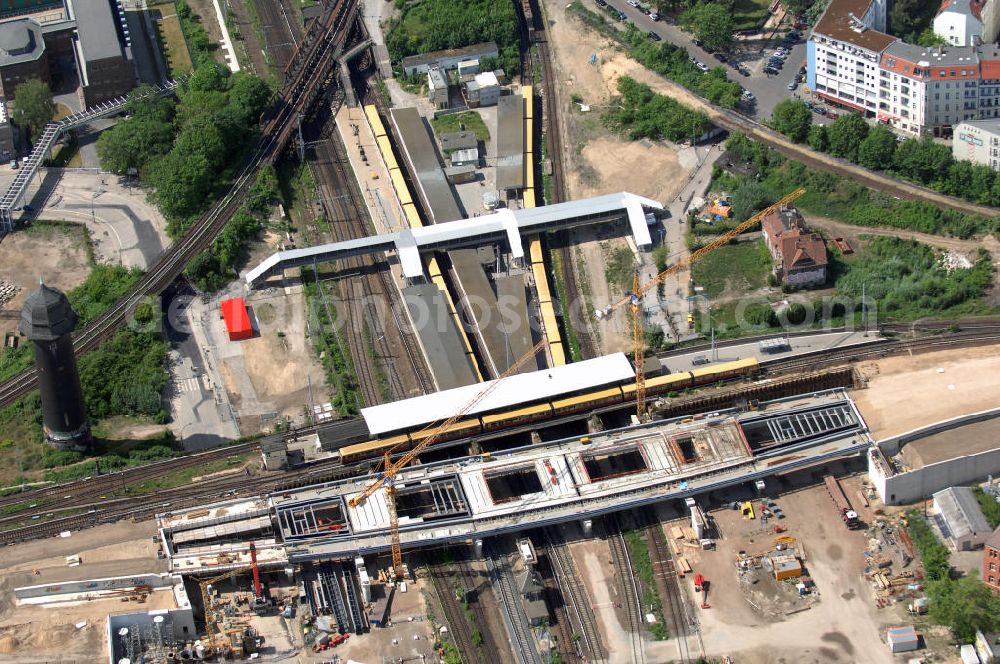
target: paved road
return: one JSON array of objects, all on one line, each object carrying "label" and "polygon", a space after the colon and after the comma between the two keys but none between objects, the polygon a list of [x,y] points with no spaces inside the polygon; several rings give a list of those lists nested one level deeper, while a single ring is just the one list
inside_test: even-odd
[{"label": "paved road", "polygon": [[[693,43],[693,37],[678,27],[662,21],[654,21],[639,9],[629,6],[625,0],[615,0],[612,4],[626,14],[628,20],[643,32],[653,31],[660,35],[664,40],[686,49],[691,56],[711,67],[716,66],[725,67],[728,77],[752,92],[757,98],[757,104],[751,116],[768,118],[776,104],[792,94],[787,87],[805,61],[806,53],[804,41],[794,45],[784,67],[777,76],[768,77],[762,71],[767,58],[779,45],[786,31],[782,30],[774,40],[737,41],[733,50],[733,57],[751,71],[751,77],[742,76],[728,66],[717,61],[714,56]],[[587,8],[602,14],[607,15],[593,0],[583,0]],[[612,21],[614,25],[624,28],[625,23]],[[801,93],[801,87],[795,93]]]}]

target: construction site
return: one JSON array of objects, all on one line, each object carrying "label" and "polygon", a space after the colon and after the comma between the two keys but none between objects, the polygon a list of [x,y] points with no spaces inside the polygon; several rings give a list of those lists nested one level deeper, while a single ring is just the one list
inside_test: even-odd
[{"label": "construction site", "polygon": [[[380,86],[391,73],[382,36],[366,22],[384,3],[343,1],[317,4],[309,24],[268,16],[260,39],[289,78],[311,71],[307,53],[322,52],[327,71],[309,75],[323,102],[284,132],[316,191],[257,246],[238,278],[216,295],[191,296],[189,336],[171,340],[176,363],[169,400],[177,434],[201,454],[0,496],[0,642],[3,661],[106,661],[113,664],[238,660],[361,663],[423,661],[491,664],[697,662],[896,662],[889,633],[910,622],[924,630],[922,640],[944,653],[945,639],[920,622],[927,610],[923,570],[907,533],[905,511],[949,483],[974,482],[997,463],[994,374],[964,364],[962,352],[996,364],[994,328],[945,334],[937,323],[771,331],[758,337],[720,341],[695,332],[691,268],[771,215],[791,214],[802,188],[687,250],[680,224],[707,188],[713,159],[666,143],[641,147],[604,137],[577,148],[591,171],[568,171],[560,131],[579,139],[589,130],[584,112],[561,122],[555,70],[539,2],[516,3],[524,36],[520,76],[480,70],[466,50],[438,52],[427,77],[427,96]],[[597,66],[593,42],[565,45],[581,62],[567,77],[604,95],[626,65],[620,52]],[[181,485],[134,494],[126,490],[169,469],[193,473],[228,456],[240,463]],[[628,282],[614,283],[603,271],[615,253],[628,259]],[[673,350],[649,350],[647,336],[659,332],[679,343]],[[475,101],[451,110],[436,88],[443,79],[446,93]],[[20,284],[2,283],[0,299],[18,299]],[[643,161],[657,178],[634,178],[633,164]],[[664,247],[669,265],[654,268],[655,247]]]}]

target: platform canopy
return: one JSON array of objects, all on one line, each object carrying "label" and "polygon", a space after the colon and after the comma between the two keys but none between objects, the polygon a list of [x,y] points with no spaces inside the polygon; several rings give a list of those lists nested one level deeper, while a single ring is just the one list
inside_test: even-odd
[{"label": "platform canopy", "polygon": [[[544,400],[568,394],[634,379],[634,368],[623,352],[592,359],[557,367],[512,376],[502,381],[500,385],[466,414],[471,416]],[[394,431],[419,429],[429,424],[449,419],[496,380],[479,383],[362,409],[361,413],[372,435],[376,436]]]}]

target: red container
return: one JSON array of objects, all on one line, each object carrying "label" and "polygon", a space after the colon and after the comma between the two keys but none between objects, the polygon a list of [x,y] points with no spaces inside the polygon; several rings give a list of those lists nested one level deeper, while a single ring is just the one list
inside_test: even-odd
[{"label": "red container", "polygon": [[233,341],[248,339],[253,337],[253,330],[243,298],[232,298],[234,299],[225,300],[220,303],[221,310],[229,336],[230,340]]}]

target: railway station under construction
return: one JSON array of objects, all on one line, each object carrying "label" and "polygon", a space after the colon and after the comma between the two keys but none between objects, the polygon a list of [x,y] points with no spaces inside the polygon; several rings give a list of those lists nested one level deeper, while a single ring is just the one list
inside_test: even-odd
[{"label": "railway station under construction", "polygon": [[[761,404],[760,410],[727,410],[700,416],[657,421],[522,447],[508,451],[414,466],[398,474],[394,483],[402,548],[410,550],[466,541],[479,546],[484,538],[567,521],[582,521],[585,533],[590,519],[622,510],[685,498],[840,459],[864,455],[872,442],[860,413],[844,390],[833,390]],[[172,572],[183,574],[217,573],[250,565],[250,543],[255,542],[257,561],[262,567],[281,568],[308,562],[345,560],[388,551],[389,513],[384,489],[379,489],[361,504],[352,507],[348,501],[376,477],[369,475],[263,496],[226,501],[158,516],[160,544]]]}]

